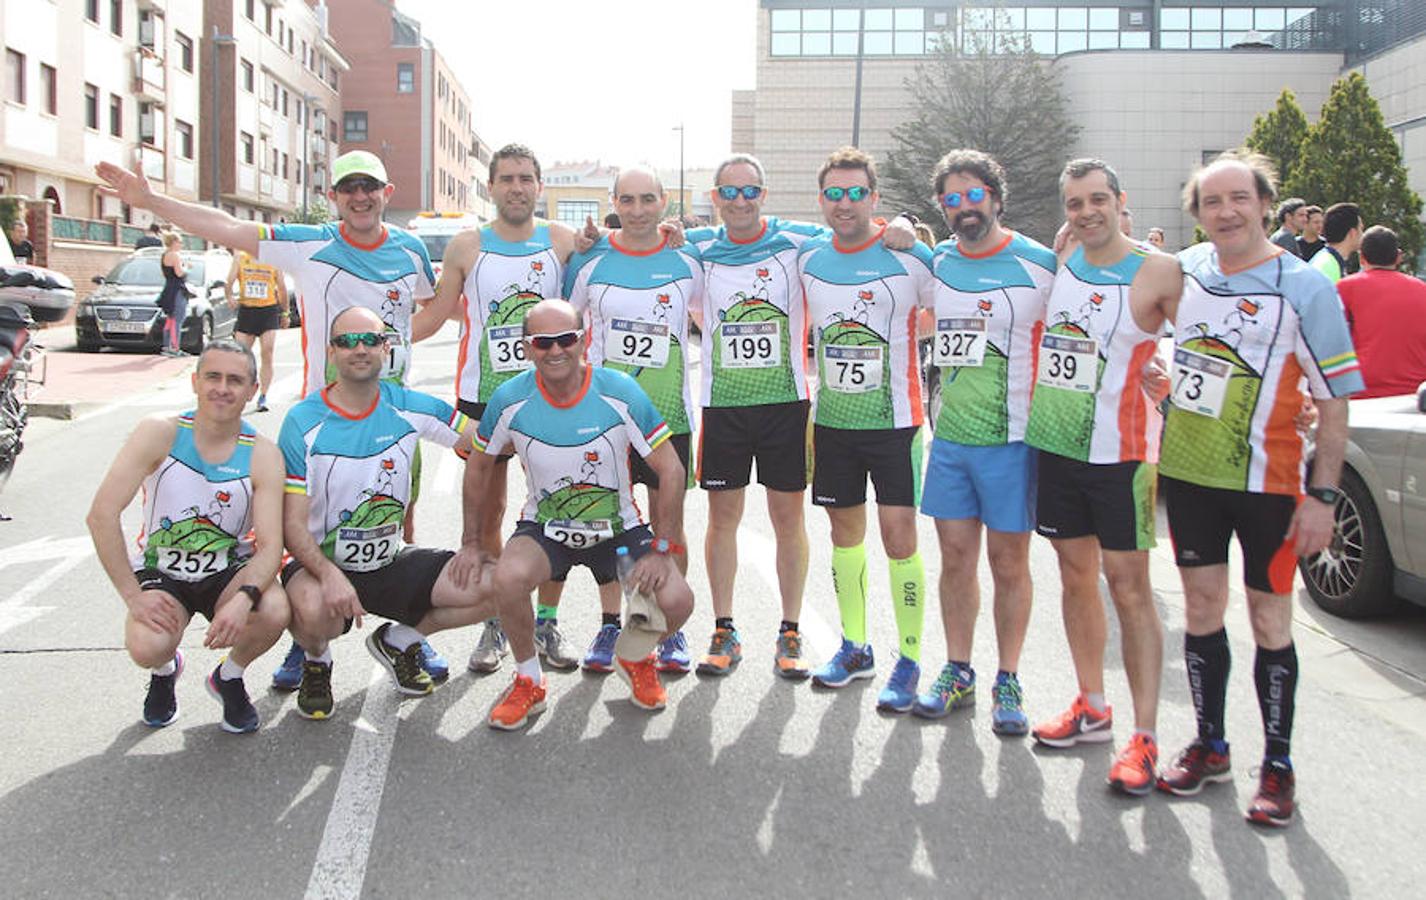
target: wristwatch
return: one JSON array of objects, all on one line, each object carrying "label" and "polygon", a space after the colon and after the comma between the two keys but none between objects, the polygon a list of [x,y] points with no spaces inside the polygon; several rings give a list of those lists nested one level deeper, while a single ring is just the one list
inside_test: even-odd
[{"label": "wristwatch", "polygon": [[1337,488],[1321,486],[1315,486],[1306,488],[1306,494],[1330,506],[1335,505],[1338,500],[1342,495],[1342,492]]},{"label": "wristwatch", "polygon": [[259,607],[262,595],[262,591],[254,585],[248,584],[238,587],[238,592],[247,595],[251,602],[250,611],[257,611]]},{"label": "wristwatch", "polygon": [[658,538],[651,543],[650,548],[653,552],[665,555],[674,554],[682,554],[686,553],[686,546],[672,542],[665,538]]}]

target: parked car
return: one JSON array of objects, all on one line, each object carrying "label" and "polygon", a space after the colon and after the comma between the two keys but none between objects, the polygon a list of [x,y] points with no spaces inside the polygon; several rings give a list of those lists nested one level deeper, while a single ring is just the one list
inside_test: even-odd
[{"label": "parked car", "polygon": [[1336,504],[1334,534],[1327,550],[1299,562],[1309,595],[1324,611],[1350,619],[1390,612],[1402,599],[1426,606],[1426,387],[1424,383],[1417,394],[1350,401],[1350,432],[1340,486],[1342,497]]},{"label": "parked car", "polygon": [[[105,276],[95,276],[94,282],[100,286],[78,306],[75,323],[78,350],[94,352],[105,346],[156,351],[162,347],[163,315],[156,305],[164,282],[160,264],[163,248],[146,248],[133,252],[122,260]],[[189,353],[198,354],[211,339],[231,336],[236,319],[236,308],[224,303],[223,282],[231,263],[231,256],[226,250],[216,249],[205,251],[186,251],[181,254],[187,270],[186,282],[196,295],[190,298],[180,337],[180,347]]]}]

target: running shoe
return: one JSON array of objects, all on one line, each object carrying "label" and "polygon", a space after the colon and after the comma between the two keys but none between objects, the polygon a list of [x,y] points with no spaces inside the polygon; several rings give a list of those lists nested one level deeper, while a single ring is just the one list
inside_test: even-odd
[{"label": "running shoe", "polygon": [[224,680],[219,677],[221,661],[205,681],[208,694],[223,705],[223,715],[220,725],[225,732],[236,734],[256,732],[260,721],[258,713],[251,701],[241,677]]},{"label": "running shoe", "polygon": [[570,651],[562,634],[553,620],[536,621],[534,632],[534,641],[538,654],[551,668],[568,671],[578,667],[579,659]]},{"label": "running shoe", "polygon": [[1098,743],[1112,740],[1112,707],[1107,706],[1102,713],[1094,711],[1082,695],[1078,695],[1069,709],[1056,718],[1035,727],[1032,732],[1034,739],[1043,745],[1055,748],[1067,748],[1079,743]]},{"label": "running shoe", "polygon": [[518,730],[526,725],[530,716],[543,711],[546,694],[546,678],[542,675],[538,683],[533,678],[516,673],[512,682],[492,709],[488,718],[488,726],[500,730]]},{"label": "running shoe", "polygon": [[608,673],[614,671],[614,646],[621,632],[620,625],[606,624],[599,629],[592,641],[581,663],[583,670],[598,673]]},{"label": "running shoe", "polygon": [[298,689],[302,681],[305,652],[296,641],[292,641],[282,664],[274,672],[272,678],[272,687],[277,690],[284,691],[293,691]]},{"label": "running shoe", "polygon": [[1265,760],[1259,772],[1259,788],[1246,813],[1247,820],[1252,823],[1277,827],[1284,827],[1290,824],[1295,813],[1295,774],[1290,764],[1279,760]]},{"label": "running shoe", "polygon": [[953,662],[947,662],[928,692],[918,697],[912,710],[915,715],[926,718],[942,718],[951,711],[975,703],[976,676],[973,668]]},{"label": "running shoe", "polygon": [[917,688],[919,680],[920,668],[917,662],[901,654],[887,683],[878,695],[877,708],[886,711],[902,713],[909,711],[917,700]]},{"label": "running shoe", "polygon": [[1129,795],[1144,796],[1152,791],[1157,781],[1156,767],[1158,756],[1157,744],[1153,737],[1142,732],[1136,732],[1129,742],[1119,753],[1110,769],[1107,779],[1109,786]]},{"label": "running shoe", "polygon": [[874,676],[874,655],[870,645],[857,646],[844,637],[839,649],[833,658],[812,673],[812,681],[814,685],[826,688],[841,688],[854,679],[868,679]]},{"label": "running shoe", "polygon": [[804,680],[811,674],[802,653],[802,643],[800,634],[796,629],[779,632],[776,644],[775,659],[775,670],[779,676],[791,680]]},{"label": "running shoe", "polygon": [[1160,790],[1179,796],[1192,796],[1200,792],[1205,784],[1217,782],[1228,782],[1232,780],[1230,754],[1226,751],[1219,754],[1200,739],[1195,739],[1180,752],[1172,764],[1160,772],[1157,785]]},{"label": "running shoe", "polygon": [[435,684],[445,683],[449,677],[449,664],[445,657],[436,650],[427,640],[423,639],[420,643],[420,663],[422,668]]},{"label": "running shoe", "polygon": [[1003,672],[998,674],[993,690],[992,723],[992,733],[1005,736],[1020,736],[1026,734],[1029,728],[1028,719],[1023,709],[1023,692],[1017,677],[1014,674]]},{"label": "running shoe", "polygon": [[435,684],[422,667],[421,641],[414,642],[404,650],[397,650],[385,641],[391,622],[382,624],[367,636],[365,644],[371,656],[384,666],[395,682],[398,693],[409,696],[422,696],[432,692]]},{"label": "running shoe", "polygon": [[256,412],[265,412],[270,410],[267,404],[267,399],[265,394],[259,394],[257,401]]},{"label": "running shoe", "polygon": [[636,662],[631,662],[622,658],[616,658],[616,671],[631,689],[631,703],[643,709],[652,711],[664,708],[667,701],[667,693],[660,682],[655,654],[651,654],[646,658]]},{"label": "running shoe", "polygon": [[692,664],[685,635],[679,630],[660,641],[655,651],[657,658],[656,667],[659,672],[668,673],[686,674],[692,670]]},{"label": "running shoe", "polygon": [[506,637],[498,619],[490,619],[485,622],[484,627],[475,647],[472,652],[468,662],[468,670],[478,673],[490,673],[499,669],[502,659],[508,651]]},{"label": "running shoe", "polygon": [[333,712],[334,704],[331,686],[332,664],[304,658],[302,679],[297,694],[297,709],[299,714],[306,718],[319,720],[329,718]]},{"label": "running shoe", "polygon": [[176,650],[174,658],[175,670],[169,676],[151,674],[150,681],[143,708],[143,721],[147,725],[156,729],[172,724],[179,716],[179,706],[175,691],[176,683],[184,668],[183,654]]},{"label": "running shoe", "polygon": [[715,628],[707,653],[697,666],[697,672],[702,675],[721,676],[729,674],[740,662],[742,657],[740,635],[735,628]]}]

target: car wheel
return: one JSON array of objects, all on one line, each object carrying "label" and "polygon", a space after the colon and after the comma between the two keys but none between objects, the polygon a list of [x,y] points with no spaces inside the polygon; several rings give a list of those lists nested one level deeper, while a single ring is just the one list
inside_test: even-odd
[{"label": "car wheel", "polygon": [[88,353],[96,353],[102,348],[98,341],[80,336],[76,336],[76,348],[79,352]]},{"label": "car wheel", "polygon": [[1298,561],[1309,594],[1317,605],[1327,612],[1345,618],[1362,618],[1389,612],[1398,605],[1392,587],[1393,564],[1375,503],[1361,478],[1349,468],[1343,468],[1340,488],[1342,495],[1334,508],[1334,526],[1331,541],[1325,551]]},{"label": "car wheel", "polygon": [[207,345],[214,339],[215,325],[211,314],[205,314],[200,321],[200,327],[196,329],[193,340],[182,347],[184,351],[195,356],[199,355]]}]

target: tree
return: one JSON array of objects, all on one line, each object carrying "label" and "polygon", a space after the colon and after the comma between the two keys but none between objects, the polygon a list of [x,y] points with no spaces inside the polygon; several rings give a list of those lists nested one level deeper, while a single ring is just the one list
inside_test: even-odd
[{"label": "tree", "polygon": [[1367,226],[1382,224],[1397,232],[1409,267],[1414,267],[1423,246],[1422,198],[1409,188],[1398,142],[1386,127],[1378,104],[1371,95],[1365,78],[1355,71],[1334,84],[1317,123],[1308,129],[1299,163],[1284,186],[1285,195],[1300,196],[1325,208],[1333,203],[1347,201],[1357,203]]},{"label": "tree", "polygon": [[1244,143],[1246,147],[1268,156],[1277,167],[1280,183],[1286,184],[1296,167],[1303,142],[1309,129],[1307,118],[1290,89],[1284,89],[1278,98],[1274,110],[1255,118],[1252,129]]},{"label": "tree", "polygon": [[912,210],[942,235],[946,230],[943,216],[934,201],[931,180],[934,165],[945,152],[957,148],[973,148],[992,155],[1006,170],[1007,196],[1003,214],[1005,224],[1049,245],[1063,217],[1058,191],[1058,177],[1080,131],[1068,114],[1068,105],[1058,82],[1041,58],[1008,30],[999,33],[999,52],[993,53],[986,40],[972,37],[963,53],[957,49],[950,34],[943,34],[938,50],[918,65],[915,76],[904,81],[915,105],[915,117],[892,130],[893,148],[882,167],[883,190],[894,208]]}]

